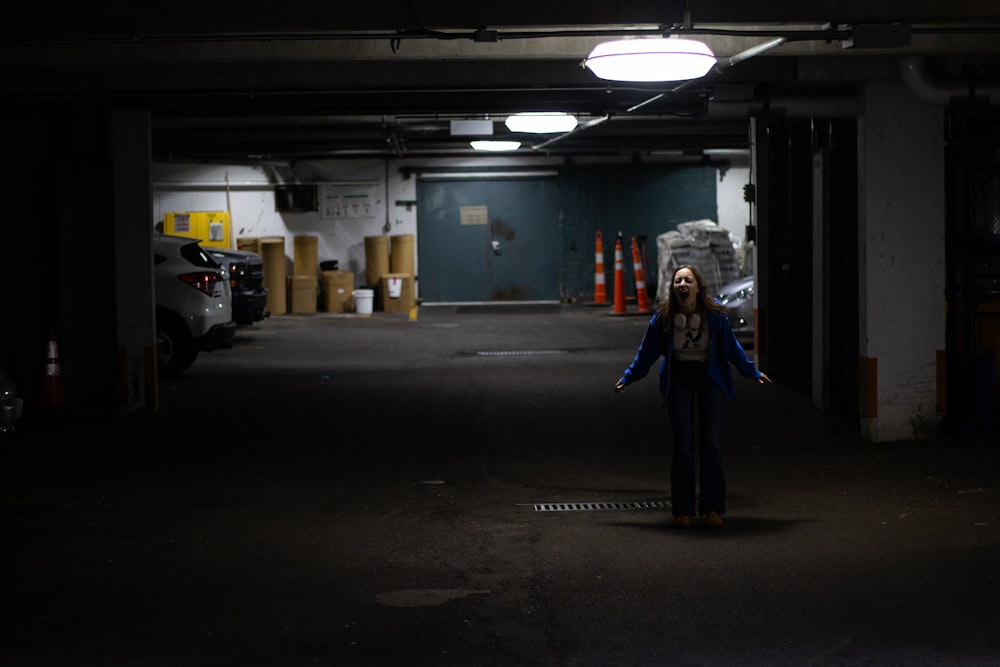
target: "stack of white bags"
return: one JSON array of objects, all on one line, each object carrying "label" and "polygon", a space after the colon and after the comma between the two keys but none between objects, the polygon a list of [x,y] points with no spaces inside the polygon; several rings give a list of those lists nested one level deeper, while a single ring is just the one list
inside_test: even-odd
[{"label": "stack of white bags", "polygon": [[657,236],[658,263],[657,302],[665,300],[669,294],[669,283],[674,270],[680,265],[691,265],[696,267],[704,277],[710,294],[715,295],[722,286],[741,277],[741,264],[730,232],[708,219],[679,223],[676,229]]}]

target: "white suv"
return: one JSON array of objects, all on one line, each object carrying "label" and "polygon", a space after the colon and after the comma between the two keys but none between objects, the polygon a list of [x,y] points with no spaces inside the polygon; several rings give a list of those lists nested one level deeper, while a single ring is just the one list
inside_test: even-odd
[{"label": "white suv", "polygon": [[230,285],[224,269],[202,248],[199,239],[167,235],[154,231],[153,246],[158,370],[161,377],[169,377],[179,374],[193,364],[199,352],[230,348],[238,326],[233,320]]}]

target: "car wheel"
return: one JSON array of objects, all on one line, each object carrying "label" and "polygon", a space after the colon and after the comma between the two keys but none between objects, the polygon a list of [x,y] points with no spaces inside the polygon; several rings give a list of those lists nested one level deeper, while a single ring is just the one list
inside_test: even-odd
[{"label": "car wheel", "polygon": [[182,372],[191,366],[197,358],[198,350],[187,328],[171,313],[158,313],[157,330],[157,358],[159,377],[166,378],[174,376]]}]

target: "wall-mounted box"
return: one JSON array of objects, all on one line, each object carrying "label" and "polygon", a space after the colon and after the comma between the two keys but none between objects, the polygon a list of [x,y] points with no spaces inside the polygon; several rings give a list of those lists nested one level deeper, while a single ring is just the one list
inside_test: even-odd
[{"label": "wall-mounted box", "polygon": [[200,212],[170,212],[164,214],[164,234],[182,236],[200,239],[203,246],[231,249],[231,226],[230,215],[228,211],[204,211]]},{"label": "wall-mounted box", "polygon": [[274,190],[275,208],[276,212],[294,213],[299,212],[312,212],[318,210],[317,185],[287,185],[285,186],[275,186]]}]

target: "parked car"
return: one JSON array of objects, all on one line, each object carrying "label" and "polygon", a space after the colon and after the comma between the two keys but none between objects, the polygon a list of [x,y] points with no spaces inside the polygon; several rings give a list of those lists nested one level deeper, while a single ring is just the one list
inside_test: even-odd
[{"label": "parked car", "polygon": [[716,297],[720,302],[728,308],[728,316],[733,330],[741,341],[752,340],[754,335],[754,277],[750,275],[731,282],[721,287]]},{"label": "parked car", "polygon": [[153,242],[158,370],[161,377],[170,377],[180,373],[192,365],[200,352],[231,348],[237,325],[233,318],[231,290],[226,271],[205,250],[198,239],[168,235],[155,232]]},{"label": "parked car", "polygon": [[211,256],[227,271],[232,297],[233,320],[239,325],[251,325],[271,315],[267,309],[268,289],[263,286],[263,260],[260,255],[249,251],[213,248],[205,248]]},{"label": "parked car", "polygon": [[15,430],[16,425],[22,414],[23,408],[23,400],[20,395],[18,388],[12,377],[6,372],[4,368],[0,366],[0,439],[12,436]]}]

